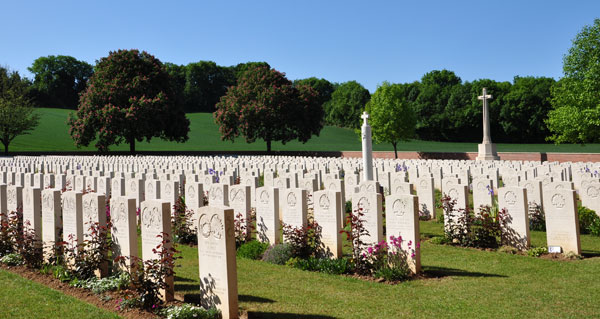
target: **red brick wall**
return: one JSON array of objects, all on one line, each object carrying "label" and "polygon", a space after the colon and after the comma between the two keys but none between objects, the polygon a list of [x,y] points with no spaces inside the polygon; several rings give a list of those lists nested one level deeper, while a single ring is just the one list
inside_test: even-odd
[{"label": "red brick wall", "polygon": [[[499,152],[498,154],[501,160],[539,161],[575,162],[600,162],[600,154],[592,153],[558,153],[516,152]],[[475,160],[477,156],[477,152],[398,152],[398,159],[444,159],[467,160]],[[374,158],[381,158],[394,159],[394,152],[388,152],[376,151],[372,153]],[[357,151],[341,151],[341,157],[361,157],[363,152]]]}]

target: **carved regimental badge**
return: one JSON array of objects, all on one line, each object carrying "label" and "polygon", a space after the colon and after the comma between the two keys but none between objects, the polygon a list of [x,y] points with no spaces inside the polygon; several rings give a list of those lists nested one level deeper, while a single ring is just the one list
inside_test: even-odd
[{"label": "carved regimental badge", "polygon": [[565,199],[561,194],[556,194],[551,197],[551,203],[553,206],[554,207],[560,209],[564,207],[565,205],[566,200]]},{"label": "carved regimental badge", "polygon": [[224,226],[223,222],[220,217],[216,213],[209,218],[207,214],[202,214],[199,219],[199,223],[200,231],[203,237],[207,239],[212,235],[214,239],[219,239],[223,237],[224,230]]},{"label": "carved regimental badge", "polygon": [[288,207],[292,207],[292,208],[296,206],[297,202],[297,200],[295,194],[292,192],[290,192],[287,197],[287,201]]},{"label": "carved regimental badge", "polygon": [[324,210],[328,210],[330,205],[330,201],[327,195],[328,194],[322,194],[319,199],[319,207]]},{"label": "carved regimental badge", "polygon": [[509,191],[504,194],[504,199],[507,204],[512,206],[515,205],[516,201],[517,201],[517,197],[515,193],[511,191]]},{"label": "carved regimental badge", "polygon": [[400,217],[404,216],[404,215],[407,210],[407,203],[402,199],[399,199],[395,200],[392,206],[392,210],[394,214],[398,217]]}]

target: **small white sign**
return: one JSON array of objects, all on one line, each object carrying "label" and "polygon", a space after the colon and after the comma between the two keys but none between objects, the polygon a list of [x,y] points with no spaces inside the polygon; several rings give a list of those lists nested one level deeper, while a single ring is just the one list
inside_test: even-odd
[{"label": "small white sign", "polygon": [[562,252],[562,248],[559,246],[548,246],[548,252],[551,253],[560,253]]}]

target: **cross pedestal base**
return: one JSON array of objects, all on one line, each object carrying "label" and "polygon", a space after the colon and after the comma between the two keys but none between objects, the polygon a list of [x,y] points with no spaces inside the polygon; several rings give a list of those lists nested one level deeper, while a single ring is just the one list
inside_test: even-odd
[{"label": "cross pedestal base", "polygon": [[496,148],[495,144],[491,143],[484,143],[478,145],[478,155],[476,159],[477,161],[490,160],[500,160],[499,156],[497,155]]}]

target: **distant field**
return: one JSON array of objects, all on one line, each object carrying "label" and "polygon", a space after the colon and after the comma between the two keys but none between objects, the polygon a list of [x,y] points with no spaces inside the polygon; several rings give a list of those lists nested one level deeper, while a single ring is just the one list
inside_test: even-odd
[{"label": "distant field", "polygon": [[[182,144],[154,139],[149,143],[136,143],[136,149],[140,151],[266,151],[266,143],[262,141],[248,144],[242,139],[238,139],[235,143],[222,141],[217,127],[213,121],[212,114],[204,113],[191,113],[187,115],[191,122],[188,142]],[[73,151],[77,150],[69,136],[66,122],[69,110],[57,109],[37,109],[41,117],[39,126],[29,135],[16,137],[10,146],[8,151]],[[294,141],[283,145],[279,143],[273,143],[272,150],[289,151],[359,151],[361,147],[360,140],[352,130],[327,126],[321,132],[320,137],[314,137],[308,142],[304,144]],[[497,144],[497,151],[502,152],[554,152],[577,153],[600,153],[600,144],[576,145],[528,144]],[[422,141],[415,140],[402,143],[398,146],[398,151],[447,152],[477,152],[477,143],[455,143]],[[392,145],[387,144],[374,144],[374,151],[393,151]],[[110,150],[128,151],[129,147],[126,143],[118,146],[113,146]],[[95,151],[92,145],[78,150]]]}]

